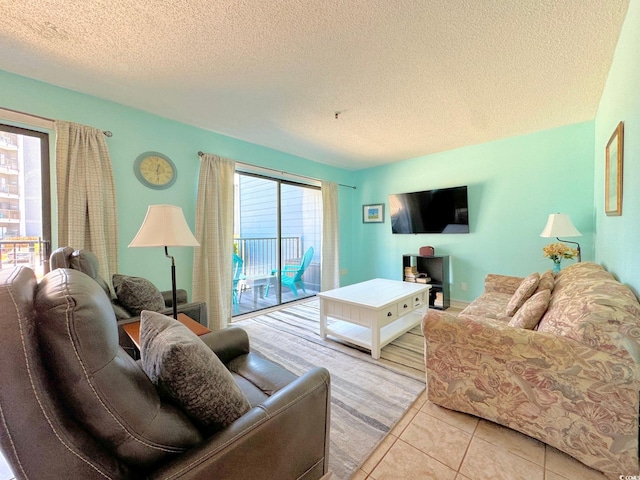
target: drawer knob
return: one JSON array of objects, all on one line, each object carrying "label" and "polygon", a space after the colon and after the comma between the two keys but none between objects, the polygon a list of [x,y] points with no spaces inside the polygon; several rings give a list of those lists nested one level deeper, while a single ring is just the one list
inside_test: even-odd
[{"label": "drawer knob", "polygon": [[406,304],[405,303],[403,308],[408,308],[408,305]]},{"label": "drawer knob", "polygon": [[388,317],[392,316],[392,314],[393,313],[389,312],[387,314]]}]

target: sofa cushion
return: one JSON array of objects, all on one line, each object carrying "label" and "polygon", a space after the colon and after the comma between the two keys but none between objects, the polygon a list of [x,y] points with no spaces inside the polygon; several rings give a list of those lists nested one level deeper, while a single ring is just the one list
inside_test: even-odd
[{"label": "sofa cushion", "polygon": [[518,328],[522,328],[532,330],[537,325],[544,314],[548,306],[551,293],[550,290],[546,289],[531,296],[517,311],[509,323],[509,326]]},{"label": "sofa cushion", "polygon": [[165,309],[165,303],[161,292],[149,281],[141,277],[127,276],[115,273],[112,277],[112,281],[118,301],[135,316],[139,316],[142,310],[150,310],[156,312]]},{"label": "sofa cushion", "polygon": [[141,327],[140,334],[142,367],[153,383],[159,388],[160,392],[173,400],[200,426],[208,431],[227,426],[249,410],[251,406],[230,372],[211,349],[189,329],[179,322],[164,315],[144,310],[141,315]]},{"label": "sofa cushion", "polygon": [[553,292],[555,282],[554,275],[552,270],[549,270],[544,272],[544,273],[540,275],[540,280],[535,292],[536,293],[546,290]]},{"label": "sofa cushion", "polygon": [[98,284],[80,271],[58,268],[47,274],[39,283],[34,304],[39,341],[43,352],[51,383],[55,385],[69,418],[81,424],[109,451],[123,461],[145,469],[166,460],[200,443],[203,439],[199,431],[179,409],[161,399],[153,385],[140,367],[118,344],[118,329],[110,300]]},{"label": "sofa cushion", "polygon": [[521,306],[525,303],[527,299],[533,295],[540,281],[540,276],[536,271],[525,278],[521,283],[509,301],[506,308],[505,313],[507,316],[512,317]]},{"label": "sofa cushion", "polygon": [[503,318],[505,307],[512,295],[498,292],[486,292],[463,309],[459,316],[471,316],[493,318]]}]

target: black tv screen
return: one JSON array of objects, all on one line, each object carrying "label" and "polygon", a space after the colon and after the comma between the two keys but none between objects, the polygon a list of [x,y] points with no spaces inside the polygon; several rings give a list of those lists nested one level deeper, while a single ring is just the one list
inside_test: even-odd
[{"label": "black tv screen", "polygon": [[469,233],[468,209],[467,186],[456,187],[389,195],[389,205],[392,230],[393,234],[408,234],[441,233],[448,234]]}]

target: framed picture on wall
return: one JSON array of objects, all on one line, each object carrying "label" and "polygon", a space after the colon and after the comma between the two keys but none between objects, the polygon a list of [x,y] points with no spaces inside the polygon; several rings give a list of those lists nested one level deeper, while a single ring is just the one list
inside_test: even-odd
[{"label": "framed picture on wall", "polygon": [[620,122],[614,131],[606,147],[605,170],[605,214],[611,216],[620,216],[622,212],[623,154],[623,122]]},{"label": "framed picture on wall", "polygon": [[371,204],[369,205],[363,205],[363,223],[384,223],[384,204]]}]

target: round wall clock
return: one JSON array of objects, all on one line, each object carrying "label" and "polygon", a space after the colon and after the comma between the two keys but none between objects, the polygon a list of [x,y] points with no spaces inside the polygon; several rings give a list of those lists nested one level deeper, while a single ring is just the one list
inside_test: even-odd
[{"label": "round wall clock", "polygon": [[177,170],[174,163],[166,156],[157,152],[145,152],[137,157],[134,164],[134,172],[139,181],[146,186],[153,189],[164,189],[170,187],[176,181],[177,175]]}]

